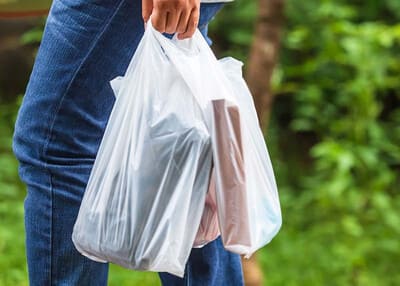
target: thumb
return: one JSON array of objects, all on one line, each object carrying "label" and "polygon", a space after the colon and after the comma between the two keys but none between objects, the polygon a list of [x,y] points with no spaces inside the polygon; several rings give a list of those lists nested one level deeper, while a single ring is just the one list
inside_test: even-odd
[{"label": "thumb", "polygon": [[145,23],[149,20],[151,14],[153,9],[153,0],[142,0],[142,17]]}]

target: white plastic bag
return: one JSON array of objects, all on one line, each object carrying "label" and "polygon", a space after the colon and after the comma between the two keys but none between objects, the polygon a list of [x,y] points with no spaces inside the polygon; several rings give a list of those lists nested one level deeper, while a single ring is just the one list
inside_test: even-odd
[{"label": "white plastic bag", "polygon": [[[220,66],[229,80],[232,88],[234,97],[239,111],[240,120],[233,118],[230,122],[232,127],[226,133],[230,134],[231,146],[240,149],[237,153],[241,154],[242,158],[236,159],[231,155],[236,153],[229,150],[231,168],[235,168],[235,172],[229,172],[231,184],[224,183],[226,171],[226,166],[220,165],[223,160],[214,160],[217,170],[223,170],[216,175],[217,187],[217,205],[220,227],[224,244],[227,249],[237,253],[244,254],[247,258],[258,249],[270,242],[280,229],[282,221],[278,192],[271,163],[263,135],[259,125],[257,115],[252,96],[242,76],[241,68],[243,64],[237,60],[229,57],[219,60]],[[218,136],[218,124],[214,123],[214,130],[212,136],[212,141],[214,145]],[[234,125],[235,121],[240,121],[240,132],[235,131]],[[214,146],[214,154],[220,153],[219,146]]]},{"label": "white plastic bag", "polygon": [[112,86],[118,94],[93,167],[74,228],[72,239],[77,249],[83,254],[96,261],[109,261],[131,269],[167,272],[183,277],[184,268],[192,247],[205,203],[205,198],[208,187],[212,160],[210,137],[199,106],[174,66],[167,59],[154,35],[157,31],[148,29],[142,39],[124,77],[113,81]]},{"label": "white plastic bag", "polygon": [[[220,70],[214,65],[217,73],[224,73],[216,77],[229,79],[225,84],[225,89],[232,93],[229,100],[220,96],[215,95],[210,101],[212,122],[209,127],[212,139],[214,162],[214,173],[211,181],[212,191],[216,190],[216,194],[207,195],[207,203],[195,241],[204,245],[221,232],[225,248],[233,252],[245,255],[247,258],[258,249],[270,242],[280,229],[282,222],[279,198],[272,167],[266,146],[264,137],[258,123],[257,115],[252,96],[242,76],[242,62],[229,57],[218,60]],[[221,83],[216,89],[218,94],[223,94]]]},{"label": "white plastic bag", "polygon": [[[260,129],[251,96],[241,75],[241,63],[232,59],[218,61],[199,31],[189,40],[168,39],[153,29],[150,22],[124,77],[111,82],[117,96],[87,187],[73,233],[73,241],[78,250],[85,255],[98,261],[110,261],[132,269],[168,272],[182,277],[192,246],[201,246],[214,239],[220,230],[225,248],[248,257],[256,250],[268,243],[277,233],[281,225],[281,214],[274,176],[264,139]],[[210,182],[212,157],[214,158],[215,180]],[[206,204],[206,193],[208,189],[215,190],[215,194],[209,193]],[[218,226],[216,222],[215,211],[218,216]],[[228,135],[220,136],[222,131]]]}]

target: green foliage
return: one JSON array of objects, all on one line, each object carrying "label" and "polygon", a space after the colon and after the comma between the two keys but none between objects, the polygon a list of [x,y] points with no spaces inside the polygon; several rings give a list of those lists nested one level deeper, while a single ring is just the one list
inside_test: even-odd
[{"label": "green foliage", "polygon": [[[400,167],[400,82],[398,78],[400,70],[400,26],[396,21],[400,18],[388,8],[398,4],[392,1],[287,1],[286,13],[287,19],[286,33],[283,38],[280,66],[275,77],[274,87],[277,95],[271,136],[278,136],[276,144],[300,151],[284,140],[289,140],[303,146],[301,155],[275,147],[278,152],[271,157],[278,158],[277,176],[283,191],[288,191],[284,212],[284,225],[281,235],[265,250],[268,256],[265,260],[266,274],[272,285],[399,285],[400,277],[396,264],[400,259],[399,171]],[[303,162],[294,164],[287,154]]]},{"label": "green foliage", "polygon": [[43,25],[43,26],[33,28],[22,35],[20,40],[23,45],[29,44],[33,44],[40,43],[41,39],[43,35],[44,26],[44,22]]},{"label": "green foliage", "polygon": [[226,4],[219,14],[215,18],[212,23],[210,29],[212,33],[212,38],[218,51],[221,56],[232,56],[244,61],[247,59],[247,54],[248,48],[251,43],[253,35],[252,31],[255,23],[256,9],[257,1],[248,1],[241,0]]},{"label": "green foliage", "polygon": [[22,202],[24,193],[23,185],[19,182],[17,171],[17,162],[11,152],[11,143],[13,124],[19,103],[5,103],[0,101],[0,200],[0,268],[7,271],[0,271],[0,285],[28,285],[26,281],[26,273],[24,244],[23,211],[23,206]]},{"label": "green foliage", "polygon": [[[400,2],[395,0],[375,1],[312,0],[308,1],[286,0],[286,20],[279,65],[273,77],[273,85],[276,96],[267,137],[280,191],[284,222],[282,230],[275,240],[262,251],[260,257],[265,271],[266,285],[400,285],[400,279],[397,264],[400,259],[400,196],[399,192],[400,178],[400,60]],[[239,25],[255,18],[253,13],[248,20],[236,18],[237,13],[244,13],[247,7],[254,7],[251,1],[238,1],[220,14],[217,22],[220,26],[213,29],[218,39],[224,34],[223,47],[235,46],[236,56],[246,60],[250,42],[244,37],[237,41],[236,34],[251,34],[249,25]]]}]

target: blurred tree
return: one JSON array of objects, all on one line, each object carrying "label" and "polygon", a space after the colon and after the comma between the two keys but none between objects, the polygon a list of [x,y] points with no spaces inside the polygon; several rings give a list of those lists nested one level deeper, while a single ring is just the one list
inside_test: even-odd
[{"label": "blurred tree", "polygon": [[[274,75],[274,90],[277,95],[274,103],[272,133],[279,137],[277,143],[278,152],[273,157],[283,200],[284,223],[283,230],[272,248],[268,248],[269,260],[264,260],[269,282],[276,285],[399,285],[400,275],[392,263],[400,260],[400,216],[398,211],[400,203],[399,185],[400,181],[400,83],[398,79],[400,72],[400,31],[398,10],[393,9],[398,1],[369,1],[315,0],[303,2],[292,0],[287,0],[286,13],[287,21],[280,64]],[[282,275],[281,264],[290,275]]]},{"label": "blurred tree", "polygon": [[[5,102],[15,101],[15,97],[19,94],[24,93],[26,84],[29,78],[30,71],[31,71],[37,47],[39,43],[42,31],[42,19],[32,18],[25,19],[0,19],[0,101],[7,101]],[[33,38],[33,34],[38,34],[35,41]]]},{"label": "blurred tree", "polygon": [[268,121],[272,106],[273,95],[271,91],[271,80],[274,68],[277,64],[282,30],[284,19],[284,0],[259,0],[257,17],[254,35],[247,67],[246,79],[253,96],[261,125],[265,127]]},{"label": "blurred tree", "polygon": [[[258,0],[258,12],[255,25],[255,31],[253,37],[247,69],[246,79],[253,96],[261,126],[264,130],[268,123],[270,114],[272,107],[273,95],[271,89],[271,80],[274,68],[277,64],[282,30],[284,19],[284,0]],[[260,265],[258,264],[256,254],[250,260],[242,259],[245,281],[245,285],[252,286],[263,285],[263,274]]]},{"label": "blurred tree", "polygon": [[[279,63],[272,76],[272,92],[275,96],[267,137],[280,191],[283,211],[283,228],[277,238],[259,255],[268,285],[399,285],[400,277],[395,266],[400,259],[400,216],[398,211],[400,204],[399,186],[400,182],[400,83],[398,79],[400,72],[400,2],[395,0],[375,1],[314,0],[308,1],[285,0],[285,25]],[[249,22],[254,21],[257,9],[253,1],[237,1],[227,6],[216,20],[215,31],[219,51],[224,55],[233,55],[244,60],[251,45]],[[259,84],[265,89],[268,83],[267,79]],[[259,57],[249,60],[254,62],[263,61]],[[253,77],[248,76],[249,84]]]}]

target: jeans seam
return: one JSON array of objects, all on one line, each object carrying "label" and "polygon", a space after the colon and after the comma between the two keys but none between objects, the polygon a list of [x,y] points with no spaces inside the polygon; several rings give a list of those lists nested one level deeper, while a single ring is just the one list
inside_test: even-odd
[{"label": "jeans seam", "polygon": [[186,285],[189,286],[190,286],[190,264],[188,261],[187,266],[187,281]]},{"label": "jeans seam", "polygon": [[50,262],[49,277],[50,285],[53,285],[53,243],[53,238],[54,220],[54,216],[53,218],[54,210],[54,190],[52,174],[49,172],[48,171],[49,176],[51,203],[50,212]]},{"label": "jeans seam", "polygon": [[45,142],[40,153],[44,161],[44,168],[48,170],[48,158],[45,156],[48,150],[49,145],[51,140],[55,123],[63,102],[79,72],[84,64],[85,64],[88,58],[107,29],[110,25],[113,19],[119,11],[125,0],[120,0],[114,12],[108,19],[106,23],[99,33],[94,39],[87,52],[76,69],[72,77],[58,103],[55,110],[53,118],[52,118],[50,126],[45,137]]}]

